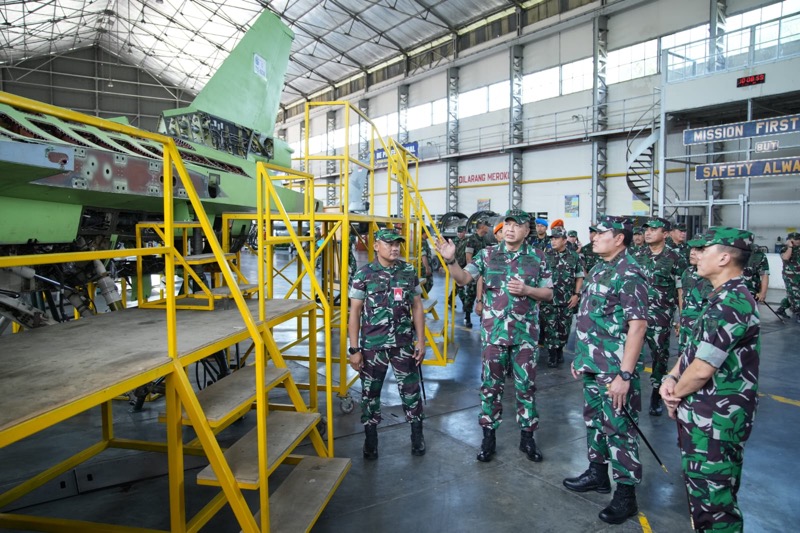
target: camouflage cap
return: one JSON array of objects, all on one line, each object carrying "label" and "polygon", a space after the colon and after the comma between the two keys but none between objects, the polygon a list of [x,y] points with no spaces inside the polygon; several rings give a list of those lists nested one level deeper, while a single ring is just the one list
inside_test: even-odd
[{"label": "camouflage cap", "polygon": [[458,232],[456,233],[461,233],[466,232],[466,226],[458,226],[456,231]]},{"label": "camouflage cap", "polygon": [[567,236],[570,237],[578,237],[578,235],[577,231],[573,230],[571,230],[567,232]]},{"label": "camouflage cap", "polygon": [[590,230],[601,233],[614,229],[632,231],[632,224],[630,220],[625,217],[613,216],[604,216],[599,219],[598,223],[591,227]]},{"label": "camouflage cap", "polygon": [[671,229],[671,223],[667,219],[659,217],[653,217],[641,227],[645,228],[649,228],[647,227],[656,228],[660,227],[668,231]]},{"label": "camouflage cap", "polygon": [[643,234],[643,228],[640,226],[634,226],[632,231],[634,235],[641,234]]},{"label": "camouflage cap", "polygon": [[754,240],[754,236],[751,232],[731,227],[718,226],[709,228],[703,236],[697,239],[690,240],[687,244],[691,247],[705,247],[717,244],[727,246],[733,247],[744,250],[751,250]]},{"label": "camouflage cap", "polygon": [[517,209],[513,209],[506,212],[504,220],[514,220],[517,224],[522,224],[530,222],[530,215],[526,212],[522,210]]},{"label": "camouflage cap", "polygon": [[800,232],[791,232],[787,235],[787,239],[800,239]]},{"label": "camouflage cap", "polygon": [[566,238],[567,234],[564,231],[562,227],[557,227],[551,230],[551,238]]},{"label": "camouflage cap", "polygon": [[376,231],[374,235],[375,240],[380,241],[388,242],[401,241],[405,241],[404,237],[396,231],[391,229],[381,229]]},{"label": "camouflage cap", "polygon": [[673,224],[672,225],[672,230],[688,231],[685,223],[677,222]]}]

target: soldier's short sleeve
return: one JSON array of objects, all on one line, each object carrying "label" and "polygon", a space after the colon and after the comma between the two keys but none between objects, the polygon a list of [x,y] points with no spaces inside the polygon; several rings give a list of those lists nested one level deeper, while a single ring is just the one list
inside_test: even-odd
[{"label": "soldier's short sleeve", "polygon": [[466,265],[464,269],[474,280],[485,273],[486,263],[487,249],[482,249],[473,257],[471,262]]},{"label": "soldier's short sleeve", "polygon": [[575,278],[582,278],[586,276],[585,266],[582,258],[576,254],[577,259],[574,272]]},{"label": "soldier's short sleeve", "polygon": [[735,346],[747,330],[747,318],[740,316],[739,310],[728,304],[730,292],[725,298],[713,305],[709,306],[704,315],[702,336],[696,352],[695,357],[704,361],[716,368],[720,368],[728,357],[730,348]]},{"label": "soldier's short sleeve", "polygon": [[622,281],[619,293],[620,304],[623,310],[625,323],[634,320],[647,320],[648,316],[648,297],[647,282],[645,277],[641,270],[637,268],[632,268],[623,274]]},{"label": "soldier's short sleeve", "polygon": [[769,263],[767,258],[766,255],[762,254],[760,263],[759,267],[759,271],[760,275],[769,274],[770,272],[769,267]]},{"label": "soldier's short sleeve", "polygon": [[368,265],[365,265],[355,273],[351,281],[351,286],[348,295],[349,298],[359,300],[364,300],[366,297],[366,279],[365,270]]}]

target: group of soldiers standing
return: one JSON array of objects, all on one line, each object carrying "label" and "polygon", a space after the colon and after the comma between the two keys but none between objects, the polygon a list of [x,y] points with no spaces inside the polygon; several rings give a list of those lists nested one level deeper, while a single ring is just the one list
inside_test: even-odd
[{"label": "group of soldiers standing", "polygon": [[[617,525],[639,513],[634,490],[643,478],[638,453],[638,414],[641,409],[641,378],[644,372],[644,346],[648,345],[652,358],[650,416],[661,416],[665,407],[670,417],[678,419],[678,438],[693,527],[700,531],[742,531],[743,520],[735,498],[740,485],[744,444],[751,432],[757,403],[760,322],[757,301],[764,301],[769,277],[765,256],[754,248],[752,232],[727,227],[714,227],[687,243],[685,228],[654,216],[638,229],[625,217],[604,217],[589,229],[591,242],[581,247],[575,236],[557,226],[547,235],[547,221],[511,209],[493,233],[501,236],[496,245],[488,245],[489,223],[480,220],[470,238],[460,227],[456,241],[440,239],[435,245],[460,290],[468,327],[474,306],[479,313],[482,365],[479,422],[484,436],[476,459],[488,463],[497,452],[496,430],[503,420],[502,398],[507,374],[513,378],[520,449],[531,462],[544,460],[534,437],[540,423],[534,395],[539,348],[546,349],[548,366],[559,366],[575,314],[577,342],[571,374],[583,384],[589,467],[583,474],[562,481],[572,491],[610,493],[609,463],[618,489],[598,518]],[[394,367],[406,416],[412,427],[412,455],[425,454],[418,373],[413,370],[424,359],[424,319],[415,275],[398,257],[402,236],[390,230],[380,230],[375,239],[376,261],[358,269],[351,288],[350,363],[362,376],[362,420],[366,431],[364,458],[378,458],[376,425],[380,422],[380,390],[389,363]],[[800,255],[800,234],[791,234],[784,255],[784,276],[797,274]],[[679,361],[668,367],[671,331],[678,333]],[[796,292],[788,291],[787,307],[800,317]]]}]

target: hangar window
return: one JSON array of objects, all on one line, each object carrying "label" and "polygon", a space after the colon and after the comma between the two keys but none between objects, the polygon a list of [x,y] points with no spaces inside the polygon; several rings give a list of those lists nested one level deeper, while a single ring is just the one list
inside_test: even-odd
[{"label": "hangar window", "polygon": [[486,113],[488,109],[488,94],[487,87],[482,87],[474,90],[459,94],[458,107],[458,117],[461,119],[481,114]]},{"label": "hangar window", "polygon": [[447,102],[445,98],[437,100],[432,103],[432,125],[442,124],[446,123],[447,119]]},{"label": "hangar window", "polygon": [[408,127],[408,131],[412,130],[424,128],[431,126],[432,122],[432,116],[431,103],[425,103],[408,109],[407,119]]},{"label": "hangar window", "polygon": [[585,59],[562,65],[561,77],[562,81],[561,94],[564,95],[591,89],[593,88],[593,68],[594,64],[592,56]]},{"label": "hangar window", "polygon": [[488,87],[488,103],[489,111],[494,111],[510,108],[510,82],[507,80],[493,84]]},{"label": "hangar window", "polygon": [[560,67],[553,67],[553,68],[529,74],[523,77],[523,90],[522,99],[523,103],[528,103],[542,100],[558,96],[560,87]]},{"label": "hangar window", "polygon": [[607,84],[618,83],[658,73],[658,39],[648,41],[617,50],[608,53],[606,75]]}]

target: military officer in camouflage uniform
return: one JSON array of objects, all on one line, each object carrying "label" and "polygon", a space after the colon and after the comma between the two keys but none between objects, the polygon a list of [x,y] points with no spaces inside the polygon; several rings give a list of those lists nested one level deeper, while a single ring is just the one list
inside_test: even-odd
[{"label": "military officer in camouflage uniform", "polygon": [[787,318],[786,309],[790,308],[797,322],[800,323],[800,232],[789,233],[787,237],[785,248],[781,255],[783,263],[783,277],[787,295],[782,301],[776,313]]},{"label": "military officer in camouflage uniform", "polygon": [[566,248],[577,253],[580,249],[580,243],[578,240],[578,234],[576,230],[571,230],[567,232],[567,240],[566,244]]},{"label": "military officer in camouflage uniform", "polygon": [[677,252],[666,246],[665,238],[671,224],[666,219],[654,217],[644,225],[646,247],[640,250],[636,256],[648,279],[648,309],[649,315],[646,342],[649,347],[652,359],[652,371],[651,378],[652,390],[649,414],[653,416],[660,416],[662,412],[661,398],[659,392],[661,380],[668,367],[670,335],[672,331],[674,316],[681,293],[681,276],[686,267],[685,262]]},{"label": "military officer in camouflage uniform", "polygon": [[698,258],[698,273],[712,284],[713,288],[692,330],[691,337],[679,361],[665,377],[661,392],[668,409],[669,416],[678,420],[678,437],[693,529],[699,531],[742,533],[743,518],[737,503],[737,493],[741,485],[744,445],[750,436],[758,401],[758,384],[760,349],[760,323],[757,305],[740,277],[751,250],[753,236],[750,232],[728,227],[711,227],[702,239],[690,241],[688,245],[704,247]]},{"label": "military officer in camouflage uniform", "polygon": [[364,458],[375,460],[378,456],[377,426],[381,420],[380,394],[389,364],[393,367],[406,418],[411,424],[412,455],[422,456],[426,450],[422,429],[423,407],[420,398],[420,375],[417,367],[425,357],[424,324],[425,320],[417,273],[414,267],[400,259],[400,246],[405,239],[393,229],[383,229],[376,232],[374,246],[376,260],[361,267],[354,275],[349,293],[350,307],[348,330],[350,344],[349,364],[360,373],[362,388],[361,403],[362,413],[361,420],[365,427]]},{"label": "military officer in camouflage uniform", "polygon": [[[486,220],[479,220],[476,224],[476,230],[468,239],[464,247],[463,260],[459,259],[459,266],[463,268],[483,249],[487,246],[486,236],[490,229]],[[471,316],[475,302],[477,293],[477,288],[476,281],[473,281],[463,287],[464,292],[466,299],[463,306],[463,310],[465,314],[464,325],[468,328],[472,328]]]},{"label": "military officer in camouflage uniform", "polygon": [[357,238],[352,229],[349,238],[349,244],[348,265],[351,276],[358,269],[356,256],[357,250]]},{"label": "military officer in camouflage uniform", "polygon": [[525,211],[511,210],[506,213],[503,230],[505,242],[483,249],[463,270],[454,259],[454,246],[440,239],[437,248],[447,264],[456,283],[463,285],[483,275],[484,283],[484,307],[481,332],[483,369],[482,374],[480,424],[483,430],[483,441],[477,459],[483,462],[489,462],[496,449],[495,431],[502,421],[502,401],[507,363],[512,360],[516,395],[517,421],[521,429],[520,449],[530,461],[539,462],[543,457],[536,445],[533,432],[538,428],[538,415],[535,403],[535,381],[539,332],[538,302],[551,300],[553,295],[551,275],[543,253],[527,244],[525,240],[529,232],[530,217]]},{"label": "military officer in camouflage uniform", "polygon": [[579,255],[584,265],[584,266],[587,277],[591,270],[600,259],[593,249],[593,242],[596,232],[593,225],[589,230],[589,242],[580,249]]},{"label": "military officer in camouflage uniform", "polygon": [[[458,226],[456,230],[456,236],[452,240],[458,251],[460,244],[465,243],[467,238],[466,233],[466,226]],[[466,302],[466,296],[465,292],[464,287],[455,286],[455,292],[457,296],[462,302],[462,311],[465,306]],[[465,256],[464,258],[464,264],[466,264]]]},{"label": "military officer in camouflage uniform", "polygon": [[669,235],[666,239],[667,245],[679,253],[679,254],[684,260],[685,264],[688,264],[689,258],[689,247],[686,242],[686,225],[682,223],[676,223],[671,226],[672,228]]},{"label": "military officer in camouflage uniform", "polygon": [[644,232],[641,226],[634,226],[633,231],[633,242],[627,251],[633,255],[636,255],[645,247]]},{"label": "military officer in camouflage uniform", "polygon": [[626,252],[632,238],[632,224],[626,218],[606,216],[595,226],[597,230],[593,243],[595,251],[601,259],[586,278],[577,316],[575,358],[572,364],[573,378],[583,380],[584,402],[584,419],[587,429],[589,468],[579,476],[565,479],[563,483],[567,489],[577,492],[597,491],[604,494],[612,491],[607,469],[610,462],[617,489],[610,504],[598,516],[607,523],[619,524],[638,513],[635,490],[642,477],[642,466],[639,459],[637,433],[622,409],[626,409],[632,418],[637,419],[641,404],[639,377],[644,368],[640,355],[647,326],[648,290],[646,276],[634,257]]},{"label": "military officer in camouflage uniform", "polygon": [[679,321],[678,352],[679,356],[684,352],[687,342],[691,335],[691,329],[699,317],[706,299],[712,288],[710,282],[697,274],[697,263],[701,248],[690,248],[689,265],[684,271],[681,278],[682,296],[679,303],[680,317]]},{"label": "military officer in camouflage uniform", "polygon": [[585,274],[582,261],[576,252],[568,249],[566,237],[561,228],[552,229],[550,238],[551,248],[545,252],[546,258],[553,279],[553,299],[549,302],[542,302],[540,311],[541,315],[541,345],[548,350],[548,367],[554,368],[563,362],[563,351],[568,339],[573,316],[579,301],[579,297]]},{"label": "military officer in camouflage uniform", "polygon": [[432,261],[432,252],[424,231],[422,234],[421,253],[422,274],[421,277],[425,280],[422,286],[426,295],[429,294],[433,286],[433,274],[431,265]]},{"label": "military officer in camouflage uniform", "polygon": [[742,278],[746,286],[753,296],[756,302],[765,302],[769,283],[769,265],[765,254],[758,246],[754,246],[747,264],[744,269],[742,274]]},{"label": "military officer in camouflage uniform", "polygon": [[535,221],[535,231],[528,237],[528,243],[533,247],[543,251],[550,248],[550,237],[547,235],[548,223],[547,219],[537,218]]}]

